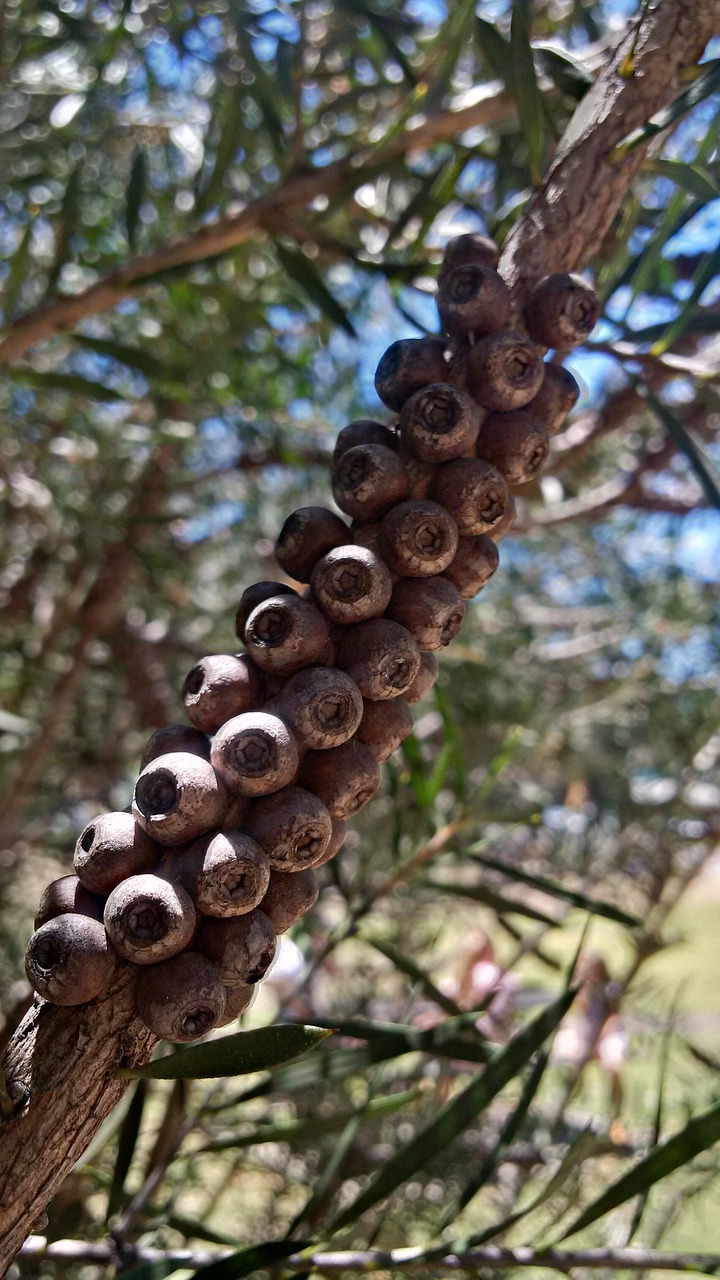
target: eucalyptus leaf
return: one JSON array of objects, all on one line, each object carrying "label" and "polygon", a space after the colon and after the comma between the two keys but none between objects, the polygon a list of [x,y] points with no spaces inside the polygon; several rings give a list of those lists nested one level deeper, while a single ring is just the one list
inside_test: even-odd
[{"label": "eucalyptus leaf", "polygon": [[164,1079],[205,1079],[247,1074],[268,1070],[287,1062],[315,1047],[332,1034],[332,1030],[298,1024],[282,1024],[225,1036],[187,1047],[137,1068],[119,1068],[115,1077],[123,1079],[143,1078]]}]

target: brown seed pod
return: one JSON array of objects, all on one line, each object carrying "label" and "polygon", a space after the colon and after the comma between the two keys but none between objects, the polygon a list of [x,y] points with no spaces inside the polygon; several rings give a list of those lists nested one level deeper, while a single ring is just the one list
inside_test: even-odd
[{"label": "brown seed pod", "polygon": [[455,586],[441,575],[421,579],[411,578],[402,579],[395,585],[387,616],[405,627],[412,636],[421,651],[437,651],[447,646],[460,630],[465,614],[465,606]]},{"label": "brown seed pod", "polygon": [[495,544],[499,543],[511,530],[515,522],[517,514],[517,510],[515,500],[512,494],[510,494],[508,505],[504,514],[500,521],[494,526],[488,535]]},{"label": "brown seed pod", "polygon": [[91,892],[84,886],[76,875],[67,875],[51,882],[44,890],[40,899],[34,921],[35,931],[48,921],[62,914],[77,914],[84,915],[102,921],[104,908],[104,898]]},{"label": "brown seed pod", "polygon": [[394,342],[382,356],[375,375],[375,386],[378,396],[388,408],[398,412],[412,394],[429,383],[444,381],[446,372],[445,343],[442,338],[426,337],[419,339],[405,339]]},{"label": "brown seed pod", "polygon": [[348,527],[337,514],[323,507],[310,506],[297,509],[284,522],[276,543],[275,552],[277,561],[288,575],[300,582],[308,583],[315,562],[334,547],[348,543]]},{"label": "brown seed pod", "polygon": [[482,427],[477,442],[478,456],[499,470],[511,486],[525,483],[534,477],[543,465],[549,450],[549,437],[546,429],[542,423],[523,409],[489,415]]},{"label": "brown seed pod", "polygon": [[423,462],[439,463],[463,456],[474,448],[482,415],[475,400],[465,392],[447,383],[433,383],[415,393],[404,405],[400,416],[399,427],[402,443]]},{"label": "brown seed pod", "polygon": [[336,668],[307,668],[289,680],[282,692],[271,704],[273,712],[286,722],[303,748],[324,750],[340,745],[353,736],[362,718],[362,697],[354,681],[343,671]]},{"label": "brown seed pod", "polygon": [[584,343],[594,327],[599,315],[599,304],[594,289],[580,275],[562,272],[547,276],[536,285],[529,297],[525,309],[525,316],[528,332],[533,340],[543,346],[556,349],[570,348]]},{"label": "brown seed pod", "polygon": [[365,745],[379,763],[383,762],[396,752],[413,730],[413,716],[407,701],[403,698],[377,702],[365,701],[363,718],[357,734],[357,740]]},{"label": "brown seed pod", "polygon": [[109,940],[116,951],[124,958],[138,964],[153,964],[178,953],[190,943],[195,929],[196,915],[192,899],[180,885],[172,884],[158,875],[144,874],[129,877],[112,891],[105,906],[104,921]]},{"label": "brown seed pod", "polygon": [[221,1024],[226,1006],[226,992],[218,967],[205,957],[194,951],[187,951],[156,964],[147,966],[138,972],[135,996],[138,1015],[149,1029],[162,1039],[177,1043],[195,1040]]},{"label": "brown seed pod", "polygon": [[457,267],[445,274],[439,284],[437,303],[442,326],[453,339],[462,340],[471,335],[478,337],[506,327],[510,321],[512,310],[512,299],[510,290],[496,270],[474,263]]},{"label": "brown seed pod", "polygon": [[207,917],[201,923],[195,944],[198,951],[218,966],[224,984],[231,988],[241,984],[254,985],[263,977],[275,956],[277,944],[275,932],[268,918],[261,909],[257,908],[244,915],[227,919],[214,919]]},{"label": "brown seed pod", "polygon": [[457,589],[463,599],[471,599],[478,593],[498,568],[499,558],[496,544],[490,536],[481,535],[473,537],[460,537],[457,554],[443,574]]},{"label": "brown seed pod", "polygon": [[460,538],[488,532],[500,520],[507,506],[509,495],[507,482],[499,470],[487,462],[477,459],[459,459],[445,464],[437,470],[432,489],[432,497],[447,510],[456,524]]},{"label": "brown seed pod", "polygon": [[222,1027],[228,1025],[238,1019],[252,1004],[258,990],[257,985],[239,984],[234,987],[225,987],[226,999],[225,1009],[220,1019],[215,1023],[215,1027]]},{"label": "brown seed pod", "polygon": [[177,724],[158,729],[149,737],[140,765],[140,770],[157,757],[171,752],[180,751],[196,754],[207,760],[210,758],[210,743],[207,734],[191,726],[184,724]]},{"label": "brown seed pod", "polygon": [[245,638],[245,625],[250,614],[256,606],[273,596],[286,594],[291,595],[297,594],[294,588],[285,583],[270,581],[263,581],[254,584],[244,590],[236,613],[235,626],[237,636],[244,644]]},{"label": "brown seed pod", "polygon": [[450,563],[457,549],[458,531],[452,518],[442,505],[428,500],[413,500],[399,504],[385,516],[381,523],[379,535],[382,557],[393,571],[405,576],[422,577],[438,574]]},{"label": "brown seed pod", "polygon": [[[379,535],[380,523],[364,524],[352,523],[351,528],[352,544],[356,546],[362,546],[373,552],[376,557],[384,563],[381,552]],[[392,583],[396,580],[398,576],[386,564]],[[423,466],[426,464],[417,464]]]},{"label": "brown seed pod", "polygon": [[161,852],[159,845],[137,824],[131,812],[114,812],[99,816],[86,826],[77,841],[74,854],[74,866],[77,875],[88,890],[101,895],[107,894],[127,876],[149,871],[153,868]]},{"label": "brown seed pod", "polygon": [[[298,596],[274,596],[257,606],[248,618],[245,629],[245,640],[252,659],[262,670],[274,675],[289,676],[307,666],[324,664],[330,657],[328,646],[330,639],[328,623],[313,603]],[[345,528],[346,542],[348,532]]]},{"label": "brown seed pod", "polygon": [[26,951],[25,966],[27,977],[36,992],[45,999],[57,1005],[67,1006],[83,1004],[107,990],[115,971],[116,959],[108,943],[105,931],[101,922],[84,914],[64,913],[54,917],[43,924],[32,935]]},{"label": "brown seed pod", "polygon": [[290,783],[296,774],[299,763],[297,742],[281,719],[266,712],[253,712],[234,717],[225,723],[214,737],[210,761],[230,792],[248,796],[264,795],[279,790]]},{"label": "brown seed pod", "polygon": [[573,375],[561,365],[551,362],[546,362],[543,367],[544,371],[543,381],[537,394],[526,407],[526,411],[545,425],[549,435],[553,435],[560,429],[576,403],[580,393],[580,389]]},{"label": "brown seed pod", "polygon": [[348,450],[357,446],[371,444],[384,446],[391,449],[397,449],[398,441],[397,435],[388,426],[372,420],[356,420],[340,430],[337,438],[332,458],[333,464]]},{"label": "brown seed pod", "polygon": [[264,797],[255,802],[246,821],[246,830],[262,847],[268,856],[272,870],[294,872],[315,864],[324,854],[331,837],[331,818],[326,807],[319,798],[300,786],[290,786],[272,796]]},{"label": "brown seed pod", "polygon": [[538,392],[543,378],[543,364],[540,354],[532,341],[517,331],[499,330],[483,338],[470,349],[467,355],[467,378],[470,392],[480,404],[489,409],[507,411],[524,407]]},{"label": "brown seed pod", "polygon": [[438,275],[439,286],[450,273],[461,266],[477,265],[496,270],[499,262],[500,252],[497,244],[488,237],[478,233],[465,233],[450,239],[445,247],[444,256]]},{"label": "brown seed pod", "polygon": [[320,798],[332,817],[344,820],[356,813],[373,798],[380,784],[380,772],[378,764],[371,752],[361,743],[354,739],[338,747],[319,752],[310,751],[302,764],[300,775],[300,784]]},{"label": "brown seed pod", "polygon": [[348,625],[382,615],[390,599],[392,583],[389,571],[383,561],[370,550],[352,544],[334,549],[317,563],[311,578],[311,588],[314,601],[330,623],[341,625]]},{"label": "brown seed pod", "polygon": [[313,863],[313,869],[316,869],[330,861],[338,854],[345,840],[347,832],[347,824],[341,819],[333,818],[330,841],[324,853],[318,860]]},{"label": "brown seed pod", "polygon": [[188,715],[194,726],[206,733],[212,734],[230,717],[248,711],[259,709],[264,701],[265,689],[262,674],[247,655],[218,654],[204,657],[191,669],[184,682],[182,694]]},{"label": "brown seed pod", "polygon": [[179,845],[187,843],[219,826],[228,806],[227,790],[209,762],[189,753],[175,752],[158,758],[150,763],[142,772],[136,782],[132,812],[140,826],[161,845]]},{"label": "brown seed pod", "polygon": [[388,619],[379,618],[351,627],[338,643],[337,665],[352,678],[364,698],[375,701],[400,696],[410,687],[420,667],[420,653],[416,644],[405,628]]},{"label": "brown seed pod", "polygon": [[[435,464],[424,462],[411,453],[409,447],[401,442],[398,451],[404,465],[408,481],[407,499],[426,498],[430,496],[430,492],[437,468]],[[377,529],[378,525],[373,525],[372,528]]]},{"label": "brown seed pod", "polygon": [[421,655],[421,664],[416,678],[402,696],[404,702],[413,705],[423,699],[432,689],[437,680],[439,673],[439,665],[434,653],[425,651]]},{"label": "brown seed pod", "polygon": [[264,850],[243,831],[228,830],[210,837],[206,837],[181,852],[171,852],[163,862],[161,872],[164,878],[185,889],[190,895],[198,911],[202,914],[221,918],[244,914],[258,906],[266,891],[270,875],[270,865]]},{"label": "brown seed pod", "polygon": [[333,496],[340,509],[358,521],[369,523],[380,519],[395,503],[404,500],[408,491],[408,480],[404,465],[397,452],[383,445],[368,444],[356,446],[344,452],[332,468],[332,486]]},{"label": "brown seed pod", "polygon": [[315,903],[319,894],[319,883],[313,869],[307,869],[294,873],[272,871],[268,890],[261,904],[261,910],[265,913],[277,935],[284,933],[294,925]]}]

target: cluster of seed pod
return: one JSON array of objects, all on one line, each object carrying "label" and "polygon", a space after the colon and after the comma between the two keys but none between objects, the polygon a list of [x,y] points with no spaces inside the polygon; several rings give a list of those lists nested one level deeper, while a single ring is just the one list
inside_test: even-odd
[{"label": "cluster of seed pod", "polygon": [[579,277],[560,273],[540,281],[520,315],[498,270],[498,248],[483,236],[464,235],[450,241],[440,273],[437,306],[446,336],[397,341],[383,355],[376,373],[377,394],[394,416],[389,424],[357,420],[341,430],[334,450],[331,491],[343,517],[326,508],[302,507],[285,520],[276,545],[276,559],[289,582],[260,582],[244,591],[235,622],[244,653],[210,655],[193,666],[182,689],[190,725],[171,726],[151,736],[136,783],[132,811],[108,813],[91,822],[76,841],[75,874],[53,882],[43,894],[25,966],[37,993],[58,1004],[81,1004],[105,992],[122,962],[136,966],[136,1010],[152,1031],[170,1041],[190,1040],[239,1016],[274,957],[277,937],[314,904],[319,890],[315,870],[341,849],[347,820],[372,798],[380,783],[380,766],[412,732],[411,705],[429,693],[438,675],[437,653],[453,639],[462,624],[466,601],[479,592],[498,566],[497,544],[514,523],[513,487],[532,481],[546,458],[550,440],[578,398],[577,383],[558,362],[543,357],[586,341],[598,315],[594,291]]}]

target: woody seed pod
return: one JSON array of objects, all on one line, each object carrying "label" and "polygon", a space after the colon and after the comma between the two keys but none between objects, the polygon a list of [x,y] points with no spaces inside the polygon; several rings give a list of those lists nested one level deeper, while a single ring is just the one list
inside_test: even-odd
[{"label": "woody seed pod", "polygon": [[262,670],[274,675],[290,676],[305,667],[325,663],[331,656],[328,649],[330,637],[327,621],[312,603],[298,596],[274,596],[257,606],[250,615],[245,626],[245,640],[252,658]]},{"label": "woody seed pod", "polygon": [[415,500],[398,504],[381,522],[379,538],[383,558],[393,571],[406,576],[417,577],[431,576],[442,572],[452,559],[457,549],[458,532],[453,519],[445,509],[437,503],[426,500]]},{"label": "woody seed pod", "polygon": [[141,771],[153,760],[162,755],[177,751],[190,752],[208,760],[210,756],[210,744],[207,734],[191,726],[184,724],[165,726],[155,731],[148,740],[140,765]]},{"label": "woody seed pod", "polygon": [[419,339],[405,339],[394,342],[382,356],[375,375],[375,386],[378,396],[388,408],[398,412],[406,400],[415,392],[427,384],[445,380],[446,365],[444,353],[445,343],[441,338],[426,337]]},{"label": "woody seed pod", "polygon": [[533,342],[519,332],[500,330],[480,340],[469,351],[467,357],[467,376],[469,389],[477,401],[486,408],[505,411],[521,408],[533,398],[539,389],[543,376],[543,362]]},{"label": "woody seed pod", "polygon": [[515,522],[517,511],[515,500],[512,494],[510,494],[507,508],[504,514],[488,535],[495,544],[499,543],[511,530]]},{"label": "woody seed pod", "polygon": [[193,951],[187,951],[156,964],[147,966],[138,973],[135,996],[138,1015],[149,1029],[162,1039],[177,1043],[195,1040],[220,1024],[226,1007],[226,993],[218,967],[205,957]]},{"label": "woody seed pod", "polygon": [[203,914],[216,917],[226,917],[244,914],[258,906],[266,891],[270,875],[270,865],[264,850],[244,832],[231,830],[202,839],[184,851],[171,853],[164,861],[161,870],[163,877],[185,889],[193,899],[196,909]]},{"label": "woody seed pod", "polygon": [[116,887],[108,897],[104,914],[105,928],[112,946],[122,957],[137,964],[153,964],[180,952],[191,942],[196,923],[195,909],[189,894],[179,885],[171,883],[157,875],[145,874],[129,877]]},{"label": "woody seed pod", "polygon": [[460,537],[457,553],[450,565],[445,571],[443,576],[451,581],[463,599],[471,599],[478,593],[498,568],[499,558],[496,543],[487,534],[473,537]]},{"label": "woody seed pod", "polygon": [[423,699],[432,689],[437,680],[439,673],[439,665],[434,653],[425,651],[421,655],[421,664],[416,678],[402,696],[403,701],[409,705],[413,705]]},{"label": "woody seed pod", "polygon": [[331,818],[326,807],[317,796],[298,786],[290,786],[271,796],[264,797],[255,802],[246,823],[247,832],[262,846],[268,856],[272,870],[294,872],[314,865],[324,854],[331,837]]},{"label": "woody seed pod", "polygon": [[67,1006],[83,1004],[107,990],[115,971],[116,958],[109,946],[102,923],[85,915],[74,913],[64,913],[51,918],[33,933],[26,951],[25,966],[27,977],[36,992],[45,999],[57,1005]]},{"label": "woody seed pod", "polygon": [[543,367],[544,371],[543,381],[537,394],[526,407],[526,411],[545,425],[549,435],[554,435],[562,426],[577,401],[580,393],[580,389],[573,375],[561,365],[551,362],[546,362]]},{"label": "woody seed pod", "polygon": [[136,822],[132,814],[125,812],[115,812],[99,816],[86,826],[77,841],[74,856],[75,871],[85,887],[97,894],[107,894],[126,877],[151,870],[157,861],[161,851],[159,846]]},{"label": "woody seed pod", "polygon": [[263,581],[254,584],[244,590],[236,614],[235,627],[238,638],[244,643],[245,637],[244,633],[246,621],[254,608],[272,596],[285,594],[290,595],[297,595],[295,589],[287,584],[273,581]]},{"label": "woody seed pod", "polygon": [[380,519],[393,505],[406,497],[408,490],[408,478],[402,461],[395,450],[376,444],[358,445],[344,452],[332,468],[332,486],[333,496],[339,508],[358,521],[369,523]]},{"label": "woody seed pod", "polygon": [[547,276],[536,285],[528,299],[525,309],[525,318],[529,334],[535,342],[549,348],[562,349],[580,345],[588,338],[599,316],[599,305],[594,289],[580,275],[561,272]]},{"label": "woody seed pod", "polygon": [[228,919],[214,919],[207,917],[201,923],[195,944],[198,951],[218,966],[224,984],[231,988],[241,984],[253,985],[261,979],[274,959],[277,943],[275,932],[268,918],[261,909],[257,908],[248,914]]},{"label": "woody seed pod", "polygon": [[67,875],[51,882],[42,893],[34,921],[35,931],[48,921],[62,914],[76,914],[85,915],[97,920],[103,920],[104,898],[89,891],[80,881],[76,875]]},{"label": "woody seed pod", "polygon": [[238,1019],[251,1005],[257,993],[257,985],[239,984],[234,987],[225,987],[226,1001],[223,1014],[215,1024],[215,1027],[223,1027]]},{"label": "woody seed pod", "polygon": [[450,273],[461,266],[477,265],[496,270],[499,262],[500,252],[497,244],[488,237],[478,233],[465,233],[450,239],[445,247],[444,256],[438,275],[439,286]]},{"label": "woody seed pod", "polygon": [[281,789],[294,778],[299,762],[297,744],[283,721],[265,712],[254,712],[234,717],[225,723],[214,737],[211,754],[211,763],[230,792],[248,796],[264,795]]},{"label": "woody seed pod", "polygon": [[289,680],[280,695],[268,706],[289,725],[301,747],[311,749],[326,749],[341,745],[355,734],[362,715],[362,695],[352,679],[343,671],[333,667],[319,668],[306,668]]},{"label": "woody seed pod", "polygon": [[312,868],[294,873],[272,872],[268,890],[261,904],[261,909],[268,918],[277,936],[284,933],[314,905],[319,895],[319,882]]},{"label": "woody seed pod", "polygon": [[483,460],[467,458],[449,462],[437,470],[432,489],[432,497],[447,510],[455,522],[460,538],[489,532],[502,516],[506,508],[509,496],[507,482],[499,470]]},{"label": "woody seed pod", "polygon": [[198,730],[212,734],[231,716],[258,709],[264,700],[265,692],[262,674],[247,655],[218,654],[204,657],[191,669],[184,682],[182,695],[189,718]]},{"label": "woody seed pod", "polygon": [[[401,441],[398,451],[404,465],[408,482],[407,499],[426,498],[430,495],[432,484],[437,468],[435,464],[422,461],[413,454],[408,446]],[[378,528],[375,524],[372,528]]]},{"label": "woody seed pod", "polygon": [[388,619],[378,618],[353,626],[339,641],[337,658],[338,666],[352,678],[364,698],[375,701],[400,696],[410,687],[420,667],[420,654],[416,644],[405,628]]},{"label": "woody seed pod", "polygon": [[335,857],[340,850],[345,840],[347,832],[347,824],[341,819],[333,818],[330,841],[323,855],[316,861],[312,865],[314,870],[330,861]]},{"label": "woody seed pod", "polygon": [[525,483],[534,477],[543,465],[549,450],[549,439],[547,431],[542,423],[523,409],[489,415],[482,427],[477,442],[478,456],[498,469],[511,486]]},{"label": "woody seed pod", "polygon": [[380,784],[380,772],[378,764],[371,752],[361,743],[354,739],[338,747],[325,751],[308,753],[301,768],[300,783],[323,802],[332,817],[344,820],[356,813],[373,798]]},{"label": "woody seed pod", "polygon": [[443,576],[402,579],[395,585],[387,616],[405,627],[412,636],[421,651],[437,651],[447,646],[460,630],[465,612],[465,605],[455,586]]},{"label": "woody seed pod", "polygon": [[319,609],[332,624],[346,625],[382,615],[390,599],[392,583],[389,571],[383,561],[370,550],[352,544],[334,549],[317,563],[310,580],[313,598]]},{"label": "woody seed pod", "polygon": [[357,446],[371,444],[384,446],[391,449],[397,449],[398,440],[396,434],[388,426],[372,420],[356,420],[340,430],[337,438],[332,458],[333,464],[348,450]]},{"label": "woody seed pod", "polygon": [[377,702],[365,701],[365,707],[362,721],[357,734],[357,740],[365,745],[379,763],[383,762],[398,750],[402,743],[413,731],[413,717],[408,704],[404,697]]},{"label": "woody seed pod", "polygon": [[208,761],[188,753],[176,752],[159,757],[148,765],[137,779],[133,803],[133,814],[141,827],[162,845],[179,845],[187,843],[218,827],[227,808],[228,798],[226,788]]},{"label": "woody seed pod", "polygon": [[510,291],[500,275],[493,269],[474,263],[458,267],[443,276],[438,289],[437,302],[441,323],[448,334],[456,340],[464,338],[468,335],[482,336],[507,325],[511,319],[512,301]]},{"label": "woody seed pod", "polygon": [[284,522],[276,543],[275,552],[277,561],[289,576],[303,583],[309,582],[314,563],[334,547],[348,542],[348,527],[337,514],[323,507],[310,506],[297,509]]},{"label": "woody seed pod", "polygon": [[482,416],[477,404],[467,393],[447,383],[434,383],[415,393],[404,405],[400,416],[399,427],[402,443],[423,462],[440,463],[466,454],[474,448]]}]

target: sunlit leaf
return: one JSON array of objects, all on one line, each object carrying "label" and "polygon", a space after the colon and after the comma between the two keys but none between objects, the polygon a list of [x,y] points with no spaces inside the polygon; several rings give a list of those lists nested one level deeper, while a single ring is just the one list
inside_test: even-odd
[{"label": "sunlit leaf", "polygon": [[593,77],[580,63],[564,50],[549,46],[534,44],[533,49],[534,58],[542,73],[552,80],[561,92],[578,103],[593,83]]},{"label": "sunlit leaf", "polygon": [[159,1079],[204,1079],[254,1073],[270,1069],[312,1049],[332,1034],[331,1030],[298,1024],[281,1024],[245,1032],[241,1032],[187,1047],[137,1068],[121,1068],[115,1073],[118,1078],[131,1079],[141,1077]]}]

